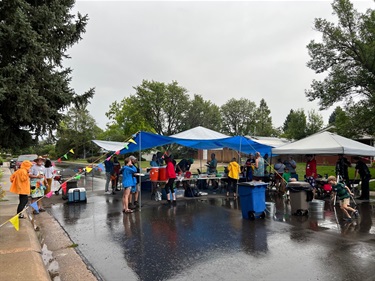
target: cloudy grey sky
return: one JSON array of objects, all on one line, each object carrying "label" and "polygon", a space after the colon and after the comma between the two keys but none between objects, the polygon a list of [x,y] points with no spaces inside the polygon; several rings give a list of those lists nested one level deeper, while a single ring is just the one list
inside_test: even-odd
[{"label": "cloudy grey sky", "polygon": [[[88,14],[90,19],[82,41],[67,51],[72,57],[65,65],[73,68],[72,86],[78,93],[82,93],[92,87],[96,87],[96,93],[89,107],[91,115],[96,119],[98,126],[104,129],[108,120],[105,115],[114,101],[118,101],[134,93],[133,87],[141,84],[143,79],[169,83],[176,80],[192,96],[197,93],[220,107],[231,98],[246,98],[258,104],[263,97],[270,108],[274,126],[281,126],[291,109],[314,110],[322,115],[326,124],[334,108],[318,112],[317,102],[308,102],[303,91],[309,88],[312,80],[322,78],[305,66],[309,59],[306,45],[313,39],[320,40],[320,34],[313,29],[314,18],[322,17],[333,21],[331,1],[157,1],[78,1],[73,11]],[[375,9],[374,1],[355,1],[353,6],[362,12],[369,8]]]}]

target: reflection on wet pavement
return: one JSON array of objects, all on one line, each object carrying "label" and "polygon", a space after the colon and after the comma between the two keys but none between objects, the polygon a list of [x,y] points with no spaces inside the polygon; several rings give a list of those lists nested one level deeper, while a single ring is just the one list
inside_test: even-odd
[{"label": "reflection on wet pavement", "polygon": [[350,280],[367,279],[375,275],[375,267],[371,264],[375,260],[374,207],[373,203],[363,203],[358,205],[360,218],[349,223],[343,223],[340,209],[335,210],[327,201],[324,213],[315,213],[308,216],[295,216],[290,214],[290,204],[281,197],[272,198],[276,208],[275,217],[251,221],[242,219],[240,199],[219,197],[206,198],[202,197],[192,200],[178,200],[177,207],[167,207],[158,202],[145,202],[142,211],[137,211],[132,214],[122,214],[121,209],[121,194],[110,196],[92,193],[87,204],[55,205],[52,209],[53,214],[69,234],[73,241],[78,244],[80,251],[105,280],[229,280],[248,280],[256,278],[262,280]]}]

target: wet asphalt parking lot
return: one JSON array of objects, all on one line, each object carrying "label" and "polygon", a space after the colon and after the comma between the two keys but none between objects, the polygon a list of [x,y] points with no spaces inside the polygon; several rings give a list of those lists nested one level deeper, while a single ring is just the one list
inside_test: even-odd
[{"label": "wet asphalt parking lot", "polygon": [[203,196],[195,198],[179,198],[175,207],[164,206],[161,202],[151,201],[149,192],[143,192],[142,209],[131,214],[122,213],[121,191],[111,195],[104,195],[104,181],[100,179],[89,179],[80,180],[78,185],[87,189],[87,204],[81,203],[67,204],[62,201],[51,206],[50,212],[65,230],[89,264],[102,280],[294,280],[375,280],[375,199],[368,202],[358,202],[360,217],[348,223],[342,221],[341,211],[337,205],[336,209],[327,201],[323,212],[302,216],[291,215],[290,203],[277,196],[267,196],[266,201],[275,202],[276,214],[265,219],[257,219],[253,221],[243,219],[241,211],[241,199],[225,198],[225,194]]}]

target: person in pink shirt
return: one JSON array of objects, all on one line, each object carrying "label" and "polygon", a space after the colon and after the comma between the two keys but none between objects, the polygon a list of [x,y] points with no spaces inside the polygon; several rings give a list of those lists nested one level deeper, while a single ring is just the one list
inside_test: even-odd
[{"label": "person in pink shirt", "polygon": [[170,190],[172,193],[173,201],[173,205],[176,206],[176,196],[174,186],[174,182],[176,178],[175,166],[173,161],[172,157],[166,157],[164,158],[167,165],[166,170],[167,177],[168,181],[166,185],[165,186],[165,190],[167,198],[167,205],[170,206],[171,206]]}]

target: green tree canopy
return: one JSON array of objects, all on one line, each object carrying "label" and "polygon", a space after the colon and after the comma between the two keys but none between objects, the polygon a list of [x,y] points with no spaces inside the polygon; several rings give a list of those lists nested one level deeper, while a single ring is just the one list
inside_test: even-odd
[{"label": "green tree canopy", "polygon": [[76,1],[72,0],[51,1],[41,0],[35,1],[16,0],[12,1],[0,1],[0,135],[0,146],[7,148],[15,148],[29,145],[41,135],[56,129],[63,118],[63,111],[77,99],[87,99],[93,96],[93,90],[88,92],[87,96],[79,97],[69,85],[71,78],[71,69],[63,67],[62,63],[64,58],[69,58],[66,52],[68,48],[77,43],[81,38],[81,34],[85,32],[88,17],[78,13],[76,17],[69,13]]},{"label": "green tree canopy", "polygon": [[375,134],[375,12],[369,8],[364,14],[359,13],[353,8],[353,4],[348,0],[336,0],[332,2],[333,14],[337,16],[337,24],[333,23],[321,18],[315,19],[315,29],[322,34],[322,42],[311,41],[307,46],[311,60],[306,65],[317,73],[326,73],[327,77],[322,81],[312,80],[311,89],[305,91],[306,95],[310,101],[318,100],[320,105],[321,109],[325,109],[340,101],[345,102],[347,107],[357,119],[358,123],[356,130],[359,133]]},{"label": "green tree canopy", "polygon": [[256,128],[256,120],[254,114],[256,108],[256,104],[248,99],[242,98],[238,100],[232,98],[222,105],[220,109],[222,117],[222,133],[229,135],[252,135],[252,134]]},{"label": "green tree canopy", "polygon": [[186,89],[178,85],[177,81],[173,81],[169,84],[167,84],[160,82],[143,80],[141,85],[134,87],[136,93],[130,97],[134,98],[134,102],[139,112],[144,118],[147,123],[154,129],[156,133],[163,135],[171,135],[180,132],[183,127],[183,120],[186,120],[189,104],[189,96]]},{"label": "green tree canopy", "polygon": [[99,134],[103,131],[97,126],[95,120],[89,113],[86,107],[87,103],[77,104],[73,107],[69,109],[68,113],[63,120],[60,125],[57,131],[57,135],[59,139],[56,144],[56,152],[58,156],[64,155],[66,153],[72,148],[75,152],[75,157],[79,157],[86,158],[86,155],[93,145],[90,140],[97,139]]},{"label": "green tree canopy", "polygon": [[272,117],[270,116],[271,112],[265,100],[261,98],[260,104],[258,109],[257,107],[255,114],[254,113],[254,118],[256,121],[256,129],[254,133],[258,136],[269,136],[273,135],[274,131],[272,124]]},{"label": "green tree canopy", "polygon": [[155,132],[151,125],[149,125],[145,117],[139,109],[138,101],[133,97],[126,97],[120,102],[115,101],[111,104],[110,109],[105,115],[112,121],[107,125],[108,129],[105,135],[105,139],[113,141],[127,141],[131,135],[141,130]]},{"label": "green tree canopy", "polygon": [[308,115],[307,118],[303,109],[299,109],[295,110],[291,109],[283,125],[283,132],[285,132],[281,135],[289,139],[299,140],[315,133],[322,129],[323,125],[323,119],[321,115],[317,113],[313,110],[308,111]]},{"label": "green tree canopy", "polygon": [[133,134],[141,130],[149,131],[168,136],[180,132],[187,124],[189,115],[188,113],[191,108],[191,104],[186,89],[180,86],[174,80],[171,84],[166,84],[162,82],[143,80],[141,85],[133,87],[136,93],[124,98],[121,102],[115,102],[111,104],[110,109],[105,115],[112,121],[107,126],[112,133],[110,139],[112,140],[123,141]]},{"label": "green tree canopy", "polygon": [[221,119],[220,108],[216,105],[209,101],[204,100],[202,96],[195,94],[193,100],[189,102],[188,110],[184,121],[182,130],[185,130],[199,126],[202,126],[216,131],[220,131],[221,127]]},{"label": "green tree canopy", "polygon": [[307,136],[306,133],[306,129],[307,125],[306,116],[303,109],[299,109],[295,110],[292,109],[288,115],[285,122],[283,128],[285,138],[298,140],[303,138]]},{"label": "green tree canopy", "polygon": [[308,136],[313,134],[316,133],[323,128],[323,124],[324,124],[322,116],[315,112],[315,110],[309,110],[308,113],[306,129],[306,135]]},{"label": "green tree canopy", "polygon": [[350,138],[353,137],[352,131],[353,125],[352,121],[348,114],[341,107],[337,107],[335,110],[335,120],[334,122],[336,133],[342,136]]}]

